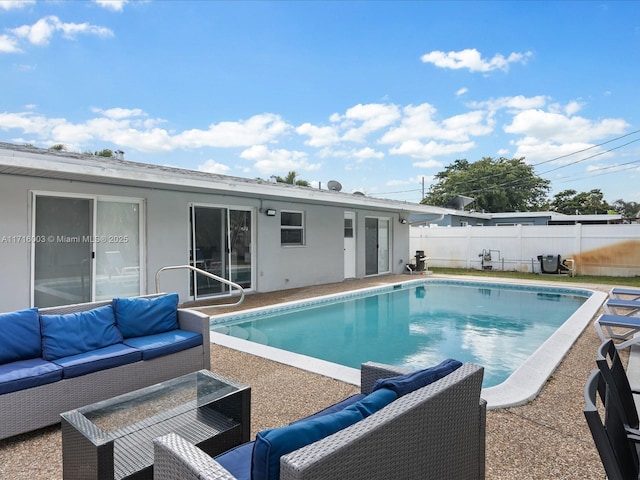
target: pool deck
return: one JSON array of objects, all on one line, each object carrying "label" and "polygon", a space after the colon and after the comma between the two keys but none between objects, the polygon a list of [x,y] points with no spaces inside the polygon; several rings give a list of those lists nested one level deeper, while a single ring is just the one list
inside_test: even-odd
[{"label": "pool deck", "polygon": [[[583,387],[589,373],[595,366],[595,356],[600,340],[589,320],[572,347],[534,400],[522,406],[490,410],[487,414],[486,479],[567,479],[602,480],[605,475],[583,415]],[[322,375],[220,345],[212,345],[211,369],[252,386],[252,436],[260,430],[285,424],[333,403],[358,390],[354,385]],[[62,479],[61,438],[59,425],[0,441],[0,478],[18,480]],[[413,279],[407,275],[394,275],[248,296],[240,308],[245,309]],[[612,286],[562,283],[563,287],[594,290],[607,293]],[[485,277],[455,277],[462,280],[487,281]],[[433,278],[454,278],[440,275]],[[640,362],[640,354],[633,355]],[[541,285],[551,285],[541,280]],[[640,367],[637,375],[640,382]]]}]

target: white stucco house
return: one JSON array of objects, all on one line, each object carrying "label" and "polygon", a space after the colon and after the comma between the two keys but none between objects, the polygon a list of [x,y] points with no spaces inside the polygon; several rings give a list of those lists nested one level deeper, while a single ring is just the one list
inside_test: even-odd
[{"label": "white stucco house", "polygon": [[[99,157],[0,143],[0,261],[2,265],[0,311],[75,303],[155,292],[156,271],[166,266],[191,264],[241,285],[248,292],[264,292],[341,281],[345,279],[404,272],[406,264],[413,261],[409,247],[409,217],[416,214],[440,219],[447,209],[335,191],[303,187]],[[178,291],[182,302],[229,294],[228,286],[184,270],[170,270],[161,274],[161,291]]]}]

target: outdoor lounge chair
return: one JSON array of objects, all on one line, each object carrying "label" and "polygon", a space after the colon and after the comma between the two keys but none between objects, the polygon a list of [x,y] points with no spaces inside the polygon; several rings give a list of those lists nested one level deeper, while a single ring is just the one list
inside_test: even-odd
[{"label": "outdoor lounge chair", "polygon": [[[637,480],[640,470],[636,444],[640,442],[640,436],[629,432],[620,413],[619,407],[615,403],[615,399],[610,396],[602,372],[598,370],[593,370],[590,375],[585,386],[584,393],[585,403],[584,414],[607,476],[608,480]],[[603,408],[599,409],[598,404],[603,404]]]},{"label": "outdoor lounge chair", "polygon": [[[610,298],[603,306],[606,313],[611,315],[634,316],[640,311],[640,300],[613,299]],[[622,309],[623,311],[618,312],[618,309]]]},{"label": "outdoor lounge chair", "polygon": [[[608,296],[612,299],[640,300],[640,289],[634,289],[614,287],[610,291]],[[620,298],[621,296],[628,297],[634,297],[632,298]]]},{"label": "outdoor lounge chair", "polygon": [[608,394],[620,408],[620,415],[626,425],[636,429],[639,427],[640,421],[634,399],[634,395],[640,392],[632,390],[629,380],[613,340],[608,340],[599,346],[596,362],[604,380],[608,390]]},{"label": "outdoor lounge chair", "polygon": [[[594,321],[594,326],[598,334],[603,342],[609,339],[623,340],[615,345],[617,349],[622,349],[634,344],[640,343],[640,336],[635,335],[640,332],[640,317],[634,317],[618,315],[609,315],[605,314],[600,316]],[[620,329],[625,329],[621,333]]]}]

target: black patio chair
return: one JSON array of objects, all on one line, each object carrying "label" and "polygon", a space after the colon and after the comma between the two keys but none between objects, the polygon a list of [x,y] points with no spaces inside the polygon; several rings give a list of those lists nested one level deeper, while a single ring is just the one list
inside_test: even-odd
[{"label": "black patio chair", "polygon": [[620,412],[620,407],[616,405],[616,400],[609,395],[610,390],[607,386],[600,370],[593,370],[589,377],[584,390],[585,405],[584,414],[606,473],[608,480],[638,480],[639,472],[639,462],[636,447],[636,443],[640,442],[640,435],[629,433]]},{"label": "black patio chair", "polygon": [[609,391],[609,395],[614,399],[615,405],[621,408],[620,414],[625,424],[632,428],[637,429],[640,425],[640,421],[635,403],[633,394],[640,392],[632,390],[629,380],[613,340],[607,340],[600,345],[596,361],[598,368],[601,372],[605,383]]}]

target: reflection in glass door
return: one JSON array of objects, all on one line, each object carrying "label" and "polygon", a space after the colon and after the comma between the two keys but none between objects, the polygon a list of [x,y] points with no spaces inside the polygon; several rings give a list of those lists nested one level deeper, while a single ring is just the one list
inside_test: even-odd
[{"label": "reflection in glass door", "polygon": [[73,198],[38,196],[35,205],[35,237],[42,240],[34,243],[34,305],[39,308],[91,301],[92,289],[92,248],[91,235],[93,219],[93,200],[84,198]]},{"label": "reflection in glass door", "polygon": [[379,218],[367,217],[365,220],[365,275],[372,275],[389,272],[390,261],[389,256],[389,244],[390,222],[388,218]]},{"label": "reflection in glass door", "polygon": [[247,211],[229,210],[229,221],[230,227],[229,232],[230,238],[229,242],[230,246],[230,271],[227,278],[246,289],[251,287],[251,212]]},{"label": "reflection in glass door", "polygon": [[[244,288],[251,288],[251,211],[233,210],[227,208],[206,206],[192,206],[190,211],[191,219],[191,236],[190,263],[195,267],[239,284]],[[231,289],[225,284],[200,274],[194,272],[191,279],[191,295],[196,298],[228,293]]]},{"label": "reflection in glass door", "polygon": [[39,308],[108,299],[118,296],[137,296],[142,290],[140,242],[141,224],[141,200],[113,199],[109,197],[68,197],[38,194],[34,196],[34,231],[37,239],[42,240],[34,243],[33,252],[34,263],[33,276],[33,305]]}]

